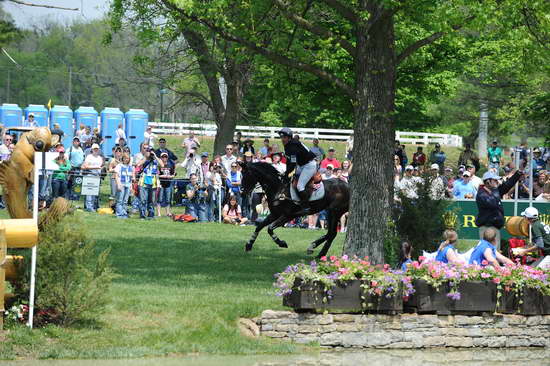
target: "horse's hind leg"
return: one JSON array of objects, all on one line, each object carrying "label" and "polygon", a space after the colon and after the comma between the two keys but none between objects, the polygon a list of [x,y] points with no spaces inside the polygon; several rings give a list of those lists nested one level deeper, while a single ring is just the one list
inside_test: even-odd
[{"label": "horse's hind leg", "polygon": [[284,241],[280,239],[275,235],[274,230],[279,227],[285,224],[289,219],[284,216],[282,216],[278,218],[268,226],[268,233],[276,244],[280,247],[283,248],[288,248],[288,244]]},{"label": "horse's hind leg", "polygon": [[307,254],[309,255],[313,254],[314,249],[316,248],[325,241],[328,235],[328,233],[313,241],[308,247],[307,250]]},{"label": "horse's hind leg", "polygon": [[320,258],[326,255],[331,246],[332,242],[336,236],[337,232],[337,226],[340,219],[344,212],[340,212],[336,213],[329,212],[329,225],[326,241],[323,247],[316,258]]},{"label": "horse's hind leg", "polygon": [[259,234],[262,229],[270,224],[274,221],[275,221],[276,217],[271,214],[270,213],[262,222],[258,224],[256,228],[248,242],[245,245],[245,251],[251,251],[254,244]]}]

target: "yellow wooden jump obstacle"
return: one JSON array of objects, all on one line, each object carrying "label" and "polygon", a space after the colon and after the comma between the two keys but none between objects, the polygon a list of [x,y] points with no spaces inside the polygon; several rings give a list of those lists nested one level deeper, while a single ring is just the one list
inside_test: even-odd
[{"label": "yellow wooden jump obstacle", "polygon": [[6,285],[5,281],[15,279],[17,273],[16,266],[18,261],[24,258],[20,256],[7,256],[7,248],[29,248],[35,246],[38,241],[38,227],[34,219],[10,219],[8,220],[0,220],[0,312],[0,329],[3,329],[3,314],[5,310],[5,300],[13,295],[5,293]]}]

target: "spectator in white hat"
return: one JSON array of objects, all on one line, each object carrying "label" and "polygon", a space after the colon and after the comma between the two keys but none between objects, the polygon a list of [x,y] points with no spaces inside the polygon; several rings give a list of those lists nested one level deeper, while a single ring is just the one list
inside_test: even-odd
[{"label": "spectator in white hat", "polygon": [[439,200],[445,197],[446,186],[443,179],[439,174],[439,165],[435,163],[430,166],[431,183],[430,188],[430,198],[433,200]]},{"label": "spectator in white hat", "polygon": [[[543,250],[545,256],[550,254],[550,225],[542,223],[539,219],[539,211],[534,207],[528,207],[521,215],[527,219],[530,225],[532,234],[531,245],[524,248],[519,248],[513,251],[515,255],[524,255],[528,253],[539,249]],[[545,264],[540,267],[547,268],[550,264],[550,260],[544,260]]]},{"label": "spectator in white hat", "polygon": [[453,195],[455,199],[472,199],[477,195],[477,191],[471,182],[471,173],[465,170],[462,174],[462,179],[457,180],[454,185],[453,191]]},{"label": "spectator in white hat", "polygon": [[413,176],[414,168],[412,165],[407,165],[405,168],[405,172],[403,177],[399,183],[398,189],[404,196],[410,199],[418,199],[418,185],[422,182],[421,178]]},{"label": "spectator in white hat", "polygon": [[468,172],[470,173],[471,177],[470,181],[476,190],[477,191],[478,190],[480,185],[484,183],[483,182],[481,178],[475,175],[476,171],[476,170],[475,166],[471,164],[467,164],[465,167]]},{"label": "spectator in white hat", "polygon": [[[84,162],[81,167],[83,174],[87,175],[91,175],[99,177],[101,172],[102,167],[104,162],[100,154],[99,149],[100,149],[99,145],[94,143],[91,147],[91,153],[85,158]],[[85,208],[87,211],[94,212],[97,210],[97,196],[93,196],[87,195],[85,199]]]}]

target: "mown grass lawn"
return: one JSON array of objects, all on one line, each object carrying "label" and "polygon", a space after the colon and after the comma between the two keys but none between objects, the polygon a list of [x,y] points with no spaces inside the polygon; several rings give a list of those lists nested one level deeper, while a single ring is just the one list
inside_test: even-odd
[{"label": "mown grass lawn", "polygon": [[[278,229],[278,235],[289,243],[290,249],[279,249],[265,232],[260,235],[252,252],[245,254],[243,246],[254,228],[214,224],[174,223],[165,218],[148,221],[134,219],[120,220],[113,217],[77,212],[82,215],[99,249],[112,248],[111,260],[120,276],[113,284],[110,295],[111,303],[104,312],[97,314],[97,322],[66,329],[53,326],[31,331],[22,326],[9,330],[0,346],[0,359],[30,358],[130,358],[195,353],[220,354],[280,354],[301,351],[296,345],[264,339],[250,339],[241,335],[236,326],[237,318],[258,316],[264,309],[282,309],[281,299],[273,295],[273,274],[284,269],[288,264],[311,260],[304,252],[308,244],[323,232],[298,229]],[[344,235],[339,233],[331,251],[332,255],[341,253]]]}]

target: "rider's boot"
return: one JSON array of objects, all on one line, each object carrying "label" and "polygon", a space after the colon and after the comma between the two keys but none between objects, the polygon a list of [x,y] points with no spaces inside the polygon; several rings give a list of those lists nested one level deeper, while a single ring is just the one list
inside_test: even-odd
[{"label": "rider's boot", "polygon": [[300,200],[299,204],[303,211],[310,211],[311,207],[309,201],[308,193],[305,189],[304,191],[299,191],[298,194]]}]

